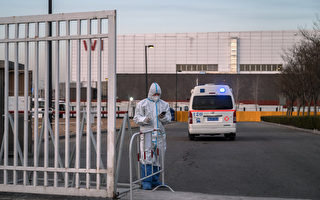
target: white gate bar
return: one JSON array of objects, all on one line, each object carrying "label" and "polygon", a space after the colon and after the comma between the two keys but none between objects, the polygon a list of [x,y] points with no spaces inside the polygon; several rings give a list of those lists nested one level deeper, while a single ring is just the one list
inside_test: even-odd
[{"label": "white gate bar", "polygon": [[[29,82],[28,84],[29,78],[29,44],[27,41],[25,44],[25,57],[24,76],[24,98],[25,102],[24,107],[24,167],[27,167],[28,165],[28,120],[29,113],[28,110],[28,101],[29,91],[28,93],[29,87]],[[28,38],[29,34],[29,25],[27,22],[25,25],[25,37]],[[27,173],[28,172],[24,171],[23,176],[23,184],[26,185],[27,183]]]},{"label": "white gate bar", "polygon": [[116,120],[115,122],[116,110],[116,11],[114,11],[113,16],[108,17],[108,30],[109,34],[108,47],[108,125],[107,148],[107,168],[109,172],[107,178],[107,191],[109,197],[114,196],[115,190],[114,192],[115,184],[114,180],[115,170],[115,126]]},{"label": "white gate bar", "polygon": [[[54,171],[60,172],[64,172],[66,171],[70,173],[78,172],[83,173],[89,172],[90,173],[96,173],[99,171],[96,169],[91,169],[87,170],[86,168],[74,169],[76,168],[69,168],[67,169],[61,168],[47,167],[49,168],[41,167],[36,167],[28,166],[30,167],[19,166],[13,167],[15,166],[7,166],[8,171],[9,170],[13,170],[24,171],[22,170],[31,171],[36,170],[39,172],[56,172]],[[103,173],[108,173],[108,170],[104,169],[100,169],[100,172]],[[0,169],[3,170],[4,168],[4,166],[0,166]],[[1,190],[1,186],[0,188]]]},{"label": "white gate bar", "polygon": [[[46,66],[45,79],[45,115],[43,119],[41,120],[45,120],[45,125],[44,134],[44,167],[47,168],[48,168],[49,156],[49,144],[48,139],[49,141],[48,134],[48,129],[49,127],[48,122],[50,121],[45,119],[48,119],[49,117],[49,75],[50,77],[49,70],[49,41],[46,41],[45,44],[45,57],[46,63],[45,68]],[[48,186],[48,173],[46,170],[44,173],[44,186]],[[49,34],[49,22],[46,22],[45,25],[45,34],[47,38]]]},{"label": "white gate bar", "polygon": [[[87,122],[86,131],[86,168],[88,171],[91,167],[90,168],[91,158],[91,147],[90,143],[91,143],[90,137],[91,125],[91,39],[88,39],[87,42],[88,47],[87,50],[87,108],[87,114],[86,112],[87,117],[86,122]],[[90,174],[88,173],[86,173],[86,188],[89,189],[90,185]],[[91,20],[87,20],[87,35],[90,35],[91,33]]]},{"label": "white gate bar", "polygon": [[108,34],[100,34],[98,35],[76,35],[62,36],[58,37],[54,36],[49,37],[31,38],[27,38],[9,39],[1,39],[0,42],[30,42],[41,41],[45,41],[68,40],[85,39],[90,39],[88,38],[94,39],[103,38],[107,38],[108,36]]},{"label": "white gate bar", "polygon": [[[39,111],[38,112],[39,107],[38,97],[39,77],[39,42],[35,42],[35,57],[34,55],[35,63],[35,72],[34,78],[35,76],[34,85],[34,167],[38,167],[38,157],[36,151],[37,153],[38,147],[38,139],[39,119],[38,117]],[[33,185],[36,186],[37,186],[37,173],[36,169],[33,173]],[[39,35],[39,23],[35,23],[35,37],[38,37]]]},{"label": "white gate bar", "polygon": [[[98,83],[97,84],[97,129],[97,143],[96,162],[96,167],[98,171],[97,175],[96,176],[96,188],[99,189],[100,189],[100,176],[99,169],[100,171],[101,153],[101,76],[102,72],[101,67],[101,39],[98,39],[98,44],[97,61],[98,65],[97,78]],[[101,34],[101,19],[98,19],[98,34]]]},{"label": "white gate bar", "polygon": [[[77,100],[76,107],[76,124],[77,128],[76,135],[76,151],[75,168],[78,169],[80,168],[80,127],[80,116],[81,118],[80,109],[80,101],[81,95],[80,97],[81,77],[80,75],[81,71],[81,41],[79,38],[78,42],[77,57],[78,62],[77,69],[77,79],[76,88],[76,102]],[[80,35],[81,33],[81,21],[79,20],[77,20],[77,35]],[[79,188],[79,174],[77,171],[76,176],[76,188]]]},{"label": "white gate bar", "polygon": [[[9,120],[8,119],[9,115],[8,108],[8,100],[9,92],[8,94],[9,88],[9,44],[7,43],[5,43],[5,87],[4,98],[5,104],[4,111],[5,115],[4,134],[3,138],[4,144],[4,167],[6,168],[8,165],[8,127],[9,129],[8,124]],[[4,185],[7,185],[8,183],[8,176],[7,169],[4,169]],[[5,38],[6,40],[9,36],[9,25],[5,25]]]},{"label": "white gate bar", "polygon": [[[15,54],[14,73],[14,95],[15,99],[14,110],[14,166],[18,166],[17,144],[18,142],[18,124],[19,126],[18,119],[19,115],[18,110],[18,98],[19,92],[18,94],[19,88],[19,63],[18,53],[19,51],[18,44],[19,46],[18,42],[15,42],[14,49]],[[19,24],[15,24],[15,38],[18,38],[19,36]],[[13,183],[16,184],[17,184],[17,174],[16,170],[14,170],[13,175]]]},{"label": "white gate bar", "polygon": [[[68,169],[69,167],[69,135],[70,111],[70,40],[67,40],[66,43],[66,108],[65,119],[66,123],[65,130],[65,168]],[[65,172],[65,188],[67,188],[69,183],[69,176],[67,172]],[[69,35],[70,33],[70,24],[69,26],[70,21],[67,21],[66,24],[66,35]]]},{"label": "white gate bar", "polygon": [[5,192],[18,192],[23,193],[44,194],[54,194],[61,195],[76,196],[80,196],[101,197],[106,197],[107,195],[107,191],[105,190],[88,189],[84,188],[74,189],[76,188],[72,188],[56,187],[58,188],[53,187],[35,186],[37,187],[32,186],[14,185],[5,185],[7,186],[2,186],[0,187],[0,191]]},{"label": "white gate bar", "polygon": [[22,23],[26,23],[31,21],[35,23],[51,21],[57,21],[76,20],[80,20],[86,18],[86,19],[101,18],[105,18],[109,16],[110,15],[114,15],[116,11],[110,10],[103,10],[105,11],[89,12],[69,13],[64,13],[45,15],[38,15],[24,16],[6,17],[0,18],[0,24],[9,24]]},{"label": "white gate bar", "polygon": [[[60,62],[59,55],[59,40],[57,40],[55,46],[55,55],[56,53],[55,60],[55,65],[56,63],[55,70],[55,139],[54,144],[55,142],[54,150],[55,148],[54,159],[54,167],[57,168],[58,168],[58,164],[59,146],[59,117],[60,113],[59,106],[59,60]],[[58,179],[57,172],[54,172],[54,187],[56,187],[58,186],[57,181],[58,183]],[[60,34],[58,33],[60,32],[59,25],[59,21],[56,21],[56,35],[58,38]]]}]

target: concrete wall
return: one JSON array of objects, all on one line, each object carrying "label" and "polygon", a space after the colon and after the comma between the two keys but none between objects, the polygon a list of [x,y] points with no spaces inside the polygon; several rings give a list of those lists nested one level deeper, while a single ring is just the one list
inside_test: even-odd
[{"label": "concrete wall", "polygon": [[[265,105],[274,104],[274,105],[278,104],[280,92],[278,83],[279,75],[277,74],[179,74],[178,72],[177,76],[174,74],[148,74],[148,81],[149,85],[153,82],[158,82],[162,90],[162,99],[169,101],[176,101],[176,87],[178,91],[177,98],[178,101],[189,101],[191,88],[192,90],[196,84],[198,78],[198,84],[212,83],[219,84],[226,84],[231,86],[236,101],[246,103],[259,103]],[[129,96],[135,99],[141,99],[145,98],[145,74],[118,74],[117,82],[118,88],[117,95],[119,100],[128,100]],[[176,77],[177,79],[177,88],[176,85]]]}]

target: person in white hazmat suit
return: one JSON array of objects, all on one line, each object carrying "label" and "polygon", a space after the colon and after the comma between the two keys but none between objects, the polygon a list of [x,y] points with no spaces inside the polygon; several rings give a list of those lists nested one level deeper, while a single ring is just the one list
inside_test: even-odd
[{"label": "person in white hazmat suit", "polygon": [[[137,104],[133,121],[140,126],[140,131],[142,132],[158,128],[164,133],[165,130],[163,124],[170,122],[171,120],[170,108],[168,103],[160,99],[161,94],[161,90],[160,86],[156,83],[152,83],[149,90],[148,98],[142,100]],[[140,136],[140,148],[141,178],[147,176],[160,170],[160,166],[161,161],[158,154],[157,156],[157,151],[161,152],[163,147],[163,154],[166,149],[166,136],[161,137],[157,131],[153,131],[155,132],[145,134]],[[148,190],[152,188],[162,184],[159,180],[160,173],[157,174],[142,181],[142,188]]]}]

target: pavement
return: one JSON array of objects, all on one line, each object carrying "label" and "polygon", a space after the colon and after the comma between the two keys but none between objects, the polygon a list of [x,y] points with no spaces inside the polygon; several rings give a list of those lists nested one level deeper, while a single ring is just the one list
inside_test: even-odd
[{"label": "pavement", "polygon": [[[165,190],[149,191],[137,189],[133,193],[133,199],[138,200],[164,200],[162,199],[171,200],[195,200],[193,199],[200,200],[293,200],[293,199],[297,200],[297,198],[280,198],[267,196],[263,197],[255,196],[241,196],[223,195],[211,194],[199,193],[184,191],[185,192],[180,191],[170,192],[172,191]],[[33,194],[19,193],[12,193],[0,192],[0,200],[14,200],[12,199],[19,200],[104,200],[107,198],[78,197],[70,196],[46,195]],[[120,200],[126,200],[130,199],[129,192],[119,197]],[[307,130],[303,129],[303,131],[309,132],[315,134],[319,134],[319,132],[314,130]],[[299,130],[299,128],[293,128]],[[266,124],[270,124],[265,122],[264,122]]]},{"label": "pavement", "polygon": [[[133,200],[193,200],[299,200],[297,199],[280,198],[268,197],[256,197],[238,196],[216,195],[207,194],[199,193],[186,192],[182,192],[174,191],[176,192],[158,190],[160,191],[147,191],[138,189],[134,191],[133,196]],[[0,193],[0,200],[106,200],[106,198],[79,197],[69,196],[47,195],[30,194],[22,193]],[[129,192],[127,194],[121,197],[120,200],[130,200]]]},{"label": "pavement", "polygon": [[[257,197],[237,196],[217,195],[198,193],[186,192],[182,192],[174,191],[176,192],[166,191],[151,191],[139,190],[135,190],[133,194],[133,199],[138,200],[191,200],[294,200],[292,199],[285,198],[263,197]],[[129,194],[127,193],[126,195],[119,199],[124,200],[129,200],[130,198]]]}]

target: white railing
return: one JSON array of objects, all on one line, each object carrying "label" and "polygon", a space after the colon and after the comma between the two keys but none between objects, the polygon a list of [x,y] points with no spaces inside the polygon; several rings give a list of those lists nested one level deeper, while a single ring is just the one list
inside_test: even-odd
[{"label": "white railing", "polygon": [[[130,181],[129,185],[130,197],[131,200],[133,199],[133,190],[139,188],[137,184],[146,179],[158,174],[161,175],[161,180],[162,180],[161,184],[155,187],[153,191],[161,187],[165,187],[174,192],[169,186],[165,184],[164,174],[165,168],[164,159],[165,151],[164,147],[165,137],[165,133],[158,129],[155,129],[142,132],[138,132],[133,134],[130,140],[129,149],[129,161]],[[144,144],[149,143],[151,144],[154,138],[155,136],[155,141],[162,141],[161,145],[156,146],[148,152],[144,151],[140,147],[142,141]],[[136,139],[136,148],[139,152],[137,155],[137,171],[135,175],[138,179],[134,180],[134,172],[133,167],[134,163],[133,162],[132,153],[134,146],[134,142]],[[139,160],[146,160],[146,154],[150,155],[153,161],[151,165],[151,173],[147,172],[147,163],[142,164]],[[144,171],[145,176],[141,178],[140,169],[140,165],[144,165],[145,173]],[[146,137],[147,134],[151,137]],[[147,141],[147,139],[148,138],[151,140]],[[155,166],[156,170],[153,170]]]}]

